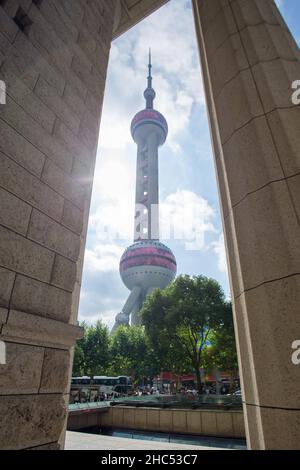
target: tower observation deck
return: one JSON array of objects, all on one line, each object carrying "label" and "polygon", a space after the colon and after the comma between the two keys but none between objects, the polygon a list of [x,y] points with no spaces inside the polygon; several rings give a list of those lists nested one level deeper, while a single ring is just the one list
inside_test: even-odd
[{"label": "tower observation deck", "polygon": [[149,52],[148,79],[148,84],[144,94],[146,102],[146,108],[137,113],[134,117],[131,124],[131,132],[133,139],[137,146],[136,187],[134,227],[134,243],[126,249],[120,260],[120,273],[123,283],[131,292],[121,312],[116,315],[113,331],[120,325],[128,325],[131,317],[131,324],[136,325],[140,324],[139,312],[147,296],[156,288],[165,288],[175,277],[177,269],[176,260],[171,250],[159,241],[159,222],[158,149],[165,142],[168,132],[168,123],[162,114],[153,108],[153,104],[156,94],[152,86],[152,75],[151,52]]}]

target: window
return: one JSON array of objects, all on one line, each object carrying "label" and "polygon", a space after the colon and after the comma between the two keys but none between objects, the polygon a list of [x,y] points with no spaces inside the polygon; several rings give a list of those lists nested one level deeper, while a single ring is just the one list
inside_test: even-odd
[{"label": "window", "polygon": [[40,8],[42,4],[43,0],[32,0],[32,3],[36,5],[36,7],[40,9]]},{"label": "window", "polygon": [[24,32],[24,34],[28,34],[29,29],[32,24],[32,22],[29,17],[22,8],[19,8],[14,18],[13,19],[20,29],[20,30]]}]

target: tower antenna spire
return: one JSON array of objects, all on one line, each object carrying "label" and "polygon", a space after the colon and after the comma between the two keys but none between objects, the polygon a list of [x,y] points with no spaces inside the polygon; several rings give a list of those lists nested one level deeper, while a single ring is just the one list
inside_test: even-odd
[{"label": "tower antenna spire", "polygon": [[149,72],[148,79],[148,88],[152,88],[152,71],[151,54],[151,48],[149,48],[149,59],[148,68]]},{"label": "tower antenna spire", "polygon": [[149,48],[149,52],[148,71],[148,75],[147,79],[148,81],[148,85],[144,93],[144,96],[146,100],[146,109],[153,109],[153,102],[155,98],[156,95],[154,90],[152,87],[152,69],[151,52],[151,48]]}]

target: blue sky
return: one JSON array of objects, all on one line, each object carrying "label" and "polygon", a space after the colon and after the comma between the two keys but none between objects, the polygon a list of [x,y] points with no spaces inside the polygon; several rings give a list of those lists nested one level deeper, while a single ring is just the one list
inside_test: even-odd
[{"label": "blue sky", "polygon": [[[153,70],[153,85],[156,91],[155,108],[164,114],[169,124],[169,136],[159,155],[160,200],[163,216],[167,208],[177,215],[172,222],[175,233],[181,232],[184,224],[191,230],[175,238],[162,239],[173,251],[177,260],[179,274],[202,274],[219,280],[228,298],[230,294],[212,151],[190,0],[171,0],[170,2],[118,39],[112,44],[104,102],[86,248],[79,312],[79,319],[92,323],[100,319],[111,327],[115,316],[121,309],[129,293],[120,278],[118,268],[120,258],[124,250],[132,241],[135,186],[136,147],[130,135],[130,124],[134,114],[144,107],[143,92],[146,86],[148,46],[152,48]],[[299,45],[300,41],[300,0],[276,0]],[[182,222],[187,220],[186,209],[192,207],[192,219],[199,221],[195,225]],[[192,237],[193,232],[197,234],[196,239]]]}]

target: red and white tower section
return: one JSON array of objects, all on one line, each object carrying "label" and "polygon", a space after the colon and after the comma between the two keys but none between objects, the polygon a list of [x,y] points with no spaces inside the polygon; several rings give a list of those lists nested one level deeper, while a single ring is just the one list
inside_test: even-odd
[{"label": "red and white tower section", "polygon": [[131,124],[131,134],[137,146],[136,189],[134,231],[134,243],[126,249],[120,260],[120,275],[125,286],[130,290],[130,294],[121,312],[116,317],[113,331],[120,325],[128,325],[131,319],[131,326],[140,324],[139,312],[147,296],[156,288],[164,288],[175,279],[177,269],[176,260],[171,250],[159,241],[159,209],[158,170],[158,149],[166,140],[168,132],[167,122],[163,115],[153,108],[153,104],[156,94],[152,87],[151,62],[151,56],[149,53],[149,65],[148,86],[144,93],[146,108],[135,115]]}]

